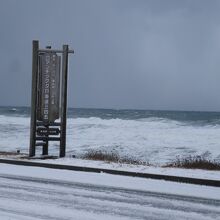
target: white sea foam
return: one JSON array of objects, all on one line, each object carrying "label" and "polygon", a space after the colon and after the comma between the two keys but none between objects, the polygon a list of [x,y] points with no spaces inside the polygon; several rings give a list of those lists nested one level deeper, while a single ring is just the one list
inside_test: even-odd
[{"label": "white sea foam", "polygon": [[[104,119],[93,117],[89,118],[69,118],[67,124],[67,152],[78,155],[86,152],[90,149],[95,149],[109,151],[116,151],[122,156],[126,156],[150,162],[154,164],[167,162],[173,160],[178,156],[198,155],[205,154],[220,161],[220,125],[212,126],[197,126],[168,119],[150,118],[135,120],[109,119]],[[24,152],[28,152],[30,122],[30,118],[22,117],[0,116],[0,150],[9,151],[19,149]],[[57,154],[58,146],[56,143],[52,143],[49,149],[51,154]]]}]

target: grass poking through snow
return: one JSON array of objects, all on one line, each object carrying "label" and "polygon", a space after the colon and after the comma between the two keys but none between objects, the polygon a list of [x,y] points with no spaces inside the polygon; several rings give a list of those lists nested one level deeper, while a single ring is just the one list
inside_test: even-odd
[{"label": "grass poking through snow", "polygon": [[163,167],[174,167],[181,168],[196,169],[213,170],[220,170],[220,163],[216,162],[217,161],[212,161],[201,156],[190,156],[186,158],[178,158],[173,162],[166,165]]},{"label": "grass poking through snow", "polygon": [[150,165],[146,162],[145,162],[137,160],[130,158],[124,157],[120,157],[118,153],[112,152],[106,152],[99,150],[91,150],[86,153],[86,154],[82,156],[83,159],[94,160],[110,162],[121,163],[137,165]]}]

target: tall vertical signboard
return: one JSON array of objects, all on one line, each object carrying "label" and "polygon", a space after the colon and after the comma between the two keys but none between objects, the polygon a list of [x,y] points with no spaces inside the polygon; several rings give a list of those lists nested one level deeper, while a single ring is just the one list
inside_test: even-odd
[{"label": "tall vertical signboard", "polygon": [[42,155],[48,155],[48,147],[50,141],[59,141],[60,145],[60,150],[59,154],[61,158],[65,156],[66,142],[66,121],[67,99],[67,84],[68,62],[68,54],[73,52],[73,50],[69,50],[67,45],[63,45],[63,50],[52,50],[50,47],[45,49],[39,49],[39,45],[38,41],[33,41],[32,71],[32,84],[31,119],[30,144],[29,152],[29,156],[31,157],[35,156],[36,147],[42,146]]},{"label": "tall vertical signboard", "polygon": [[59,119],[59,112],[60,90],[60,64],[61,60],[59,56],[55,53],[46,53],[40,56],[39,57],[39,70],[38,91],[39,89],[38,106],[37,119],[40,121],[49,122],[53,122],[57,119]]}]

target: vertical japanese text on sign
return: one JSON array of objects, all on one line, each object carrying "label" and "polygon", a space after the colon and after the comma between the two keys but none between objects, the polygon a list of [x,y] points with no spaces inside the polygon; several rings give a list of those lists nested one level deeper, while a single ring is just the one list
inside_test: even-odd
[{"label": "vertical japanese text on sign", "polygon": [[39,121],[48,122],[53,122],[57,119],[59,118],[59,114],[60,92],[60,56],[57,56],[57,54],[53,52],[49,53],[45,53],[39,57],[39,73],[38,89],[39,87],[38,95],[39,93],[38,100],[38,111],[37,118]]}]

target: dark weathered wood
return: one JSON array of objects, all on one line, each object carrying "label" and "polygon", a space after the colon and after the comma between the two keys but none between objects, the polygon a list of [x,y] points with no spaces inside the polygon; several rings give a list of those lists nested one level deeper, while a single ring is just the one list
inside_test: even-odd
[{"label": "dark weathered wood", "polygon": [[[58,50],[44,49],[39,49],[38,52],[41,53],[46,53],[44,52],[48,53],[47,52],[51,53],[55,53],[53,52],[58,53],[63,53],[63,50]],[[74,50],[68,50],[68,53],[74,53]]]},{"label": "dark weathered wood", "polygon": [[62,82],[61,101],[61,125],[60,144],[60,157],[65,157],[66,145],[66,122],[67,104],[67,87],[68,69],[68,45],[63,45],[63,49],[62,64]]},{"label": "dark weathered wood", "polygon": [[37,100],[37,89],[38,71],[38,56],[39,42],[37,41],[33,41],[33,46],[32,51],[33,49],[32,60],[32,90],[31,95],[32,93],[31,100],[31,115],[30,134],[30,139],[29,156],[31,157],[35,156],[35,145],[36,141],[35,137],[36,133],[36,118]]},{"label": "dark weathered wood", "polygon": [[[47,138],[45,141],[44,139],[45,143],[43,146],[42,151],[42,155],[48,155],[48,147],[49,145],[48,140],[49,136],[48,138],[48,133],[45,137]],[[49,128],[49,126],[46,126],[47,131]]]},{"label": "dark weathered wood", "polygon": [[36,141],[35,146],[43,146],[47,143],[43,142],[37,142]]},{"label": "dark weathered wood", "polygon": [[[30,141],[29,156],[34,158],[36,150],[36,146],[42,146],[42,155],[48,155],[48,149],[49,141],[60,141],[60,151],[59,153],[60,157],[64,157],[66,149],[66,142],[67,100],[67,89],[68,67],[68,53],[74,53],[74,50],[69,50],[68,45],[63,45],[62,50],[51,50],[51,47],[47,47],[46,49],[39,49],[39,41],[33,41],[33,50],[32,73],[32,84],[31,119],[31,128]],[[55,53],[62,53],[62,69],[61,90],[60,87],[60,57]],[[60,122],[55,122],[55,120],[60,118]],[[61,114],[59,114],[59,107],[61,107]],[[55,135],[60,137],[50,137]],[[55,128],[53,127],[61,127],[59,128]],[[38,141],[44,141],[42,142],[36,142]]]},{"label": "dark weathered wood", "polygon": [[54,126],[59,126],[62,124],[59,122],[50,122],[49,124],[45,124],[44,122],[37,121],[36,125],[37,123],[37,126],[47,126],[45,125]]},{"label": "dark weathered wood", "polygon": [[44,142],[51,141],[60,141],[60,137],[49,137],[43,136],[45,137],[36,137],[36,140],[39,141],[46,141]]},{"label": "dark weathered wood", "polygon": [[46,142],[43,146],[42,151],[42,155],[48,155],[48,141],[46,141]]}]

